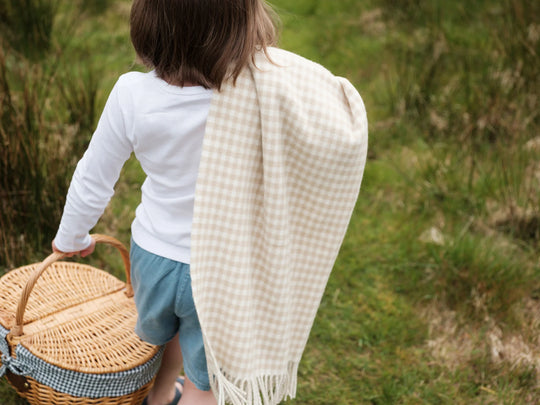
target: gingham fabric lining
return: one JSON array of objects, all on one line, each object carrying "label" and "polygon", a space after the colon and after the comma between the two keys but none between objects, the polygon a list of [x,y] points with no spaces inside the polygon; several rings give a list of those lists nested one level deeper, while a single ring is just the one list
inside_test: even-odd
[{"label": "gingham fabric lining", "polygon": [[358,195],[367,153],[367,117],[361,97],[347,80],[336,77],[321,66],[291,53],[273,48],[269,50],[273,65],[261,54],[257,55],[256,68],[245,69],[234,86],[228,84],[214,94],[207,122],[196,191],[192,236],[191,271],[193,294],[203,333],[211,383],[220,405],[230,402],[235,405],[276,404],[286,397],[295,395],[297,368],[331,270],[343,239]]},{"label": "gingham fabric lining", "polygon": [[10,353],[6,338],[9,331],[0,326],[0,350],[2,354],[2,365],[0,369],[0,378],[8,370],[16,374],[33,378],[38,382],[57,391],[77,397],[97,398],[106,397],[116,397],[131,394],[152,380],[157,372],[161,361],[162,349],[150,360],[144,364],[135,368],[117,373],[97,374],[82,373],[68,370],[49,364],[31,353],[20,344],[16,348],[16,358],[9,357]]}]

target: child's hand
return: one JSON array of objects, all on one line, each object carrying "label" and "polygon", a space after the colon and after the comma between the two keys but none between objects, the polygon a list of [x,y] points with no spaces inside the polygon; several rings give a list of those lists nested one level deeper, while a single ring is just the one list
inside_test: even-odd
[{"label": "child's hand", "polygon": [[91,242],[91,244],[86,248],[80,251],[76,252],[63,252],[58,249],[55,244],[54,239],[52,243],[52,248],[53,252],[58,253],[62,253],[66,255],[66,257],[71,257],[76,255],[80,253],[81,257],[85,257],[89,255],[94,252],[96,242],[92,237]]}]

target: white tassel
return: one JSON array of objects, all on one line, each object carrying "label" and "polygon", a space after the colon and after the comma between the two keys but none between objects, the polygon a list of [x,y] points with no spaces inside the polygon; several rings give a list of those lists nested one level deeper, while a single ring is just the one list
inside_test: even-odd
[{"label": "white tassel", "polygon": [[237,405],[277,405],[288,397],[292,398],[296,397],[297,383],[298,362],[289,362],[285,373],[277,375],[256,375],[249,379],[236,378],[229,374],[224,368],[220,366],[210,345],[206,342],[205,347],[210,378],[210,383],[217,398],[218,405],[224,405],[228,404]]},{"label": "white tassel", "polygon": [[210,372],[210,375],[216,380],[211,384],[215,387],[217,387],[217,394],[218,405],[226,405],[226,400],[233,405],[246,405],[248,404],[246,392],[237,387],[235,384],[228,380],[226,376],[218,369],[215,369]]},{"label": "white tassel", "polygon": [[216,359],[212,358],[211,368],[210,366],[211,383],[216,394],[219,405],[224,405],[228,404],[237,405],[277,405],[288,397],[292,399],[296,396],[298,363],[289,363],[286,374],[280,375],[261,375],[248,379],[234,379],[218,367]]}]

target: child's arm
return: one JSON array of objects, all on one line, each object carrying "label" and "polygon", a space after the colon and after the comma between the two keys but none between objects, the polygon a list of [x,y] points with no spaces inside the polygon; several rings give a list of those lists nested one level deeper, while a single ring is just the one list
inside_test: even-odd
[{"label": "child's arm", "polygon": [[99,123],[86,152],[78,164],[72,179],[67,196],[63,214],[57,234],[53,242],[53,250],[58,251],[72,253],[90,254],[93,250],[93,242],[88,232],[96,225],[114,192],[114,186],[119,177],[123,165],[133,150],[132,145],[127,136],[125,108],[128,100],[123,100],[120,87],[117,82],[111,93],[101,116]]}]

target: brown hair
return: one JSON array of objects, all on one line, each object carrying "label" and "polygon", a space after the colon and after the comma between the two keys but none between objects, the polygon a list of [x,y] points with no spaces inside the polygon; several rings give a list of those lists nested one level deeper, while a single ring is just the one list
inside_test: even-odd
[{"label": "brown hair", "polygon": [[155,69],[158,76],[170,83],[182,86],[189,82],[209,88],[220,89],[223,81],[230,78],[236,80],[242,69],[254,60],[255,53],[260,50],[264,51],[276,42],[275,16],[264,0],[134,0],[131,11],[131,39],[137,55],[146,66]]}]

